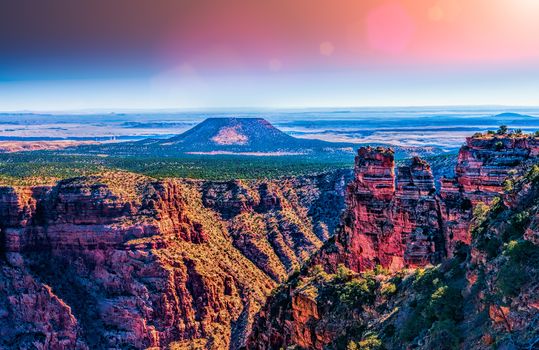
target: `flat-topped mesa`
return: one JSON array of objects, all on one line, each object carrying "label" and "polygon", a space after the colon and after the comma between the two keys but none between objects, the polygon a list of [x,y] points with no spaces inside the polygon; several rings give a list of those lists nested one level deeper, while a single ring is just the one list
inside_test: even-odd
[{"label": "flat-topped mesa", "polygon": [[356,194],[365,194],[381,200],[385,199],[389,199],[393,196],[395,189],[395,174],[394,169],[395,165],[394,156],[394,151],[390,148],[385,148],[379,147],[375,148],[369,147],[362,147],[358,150],[358,154],[355,159],[355,164]]}]

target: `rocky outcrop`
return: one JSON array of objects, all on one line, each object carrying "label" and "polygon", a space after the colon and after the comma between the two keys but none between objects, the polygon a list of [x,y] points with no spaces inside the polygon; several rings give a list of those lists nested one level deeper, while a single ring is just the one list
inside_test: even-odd
[{"label": "rocky outcrop", "polygon": [[[3,345],[17,348],[29,336],[23,327],[34,327],[39,334],[33,341],[56,349],[76,344],[83,347],[142,348],[165,345],[177,340],[208,337],[218,331],[226,333],[227,325],[240,316],[244,299],[258,304],[274,283],[230,245],[222,232],[203,224],[204,214],[193,216],[194,202],[187,206],[186,197],[190,190],[177,181],[151,182],[144,179],[135,179],[120,190],[106,178],[86,178],[63,181],[51,188],[6,190],[4,212],[19,215],[2,222],[3,250],[7,263],[3,277],[14,296],[23,288],[28,292],[28,300],[20,301],[16,297],[8,298],[5,317],[0,322],[0,329],[7,330],[10,319],[23,321],[20,328],[6,334]],[[228,346],[231,337],[224,334],[214,340],[215,347]],[[21,286],[12,280],[17,271],[28,283]],[[221,261],[221,265],[209,264],[206,260]],[[40,329],[37,325],[50,322],[50,326]],[[228,257],[222,260],[222,250],[227,251]],[[243,271],[250,271],[249,276],[243,276]],[[67,321],[54,322],[56,317]],[[213,239],[207,232],[213,230]]]},{"label": "rocky outcrop", "polygon": [[[455,179],[442,179],[441,190],[437,196],[429,165],[418,158],[394,171],[393,153],[387,149],[362,148],[356,158],[355,178],[347,188],[347,208],[335,236],[328,241],[306,266],[275,294],[261,311],[247,344],[250,349],[277,349],[295,345],[312,349],[351,348],[383,343],[388,349],[410,347],[422,349],[457,348],[461,343],[466,348],[486,349],[495,341],[512,346],[531,348],[539,343],[539,334],[532,329],[539,318],[536,293],[539,284],[535,260],[539,259],[537,243],[537,188],[539,168],[530,170],[530,163],[537,162],[538,138],[516,135],[480,136],[470,138],[460,152]],[[443,262],[440,266],[427,271],[420,269],[411,274],[403,268],[425,266],[430,262]],[[502,334],[514,333],[514,338],[504,339]],[[511,189],[515,179],[520,179],[517,188]],[[374,269],[378,264],[390,270]],[[474,207],[482,212],[474,217]],[[491,211],[490,220],[484,218]],[[503,200],[494,200],[501,195]]]},{"label": "rocky outcrop", "polygon": [[376,148],[361,148],[356,158],[355,179],[348,187],[347,196],[347,208],[340,227],[331,248],[323,250],[316,259],[334,272],[340,262],[355,271],[371,269],[379,265],[394,271],[407,266],[420,266],[440,260],[440,245],[443,241],[432,173],[428,164],[419,158],[414,158],[410,164],[398,168],[396,177],[393,153],[390,149]]},{"label": "rocky outcrop", "polygon": [[466,143],[460,150],[454,178],[441,180],[440,198],[442,219],[445,226],[445,251],[451,256],[457,242],[471,243],[469,228],[473,215],[473,207],[479,203],[490,204],[494,198],[504,192],[504,187],[511,183],[504,183],[506,179],[521,175],[530,162],[537,158],[539,154],[539,138],[525,135],[477,135],[466,139]]},{"label": "rocky outcrop", "polygon": [[[179,347],[202,343],[209,349],[237,348],[243,344],[255,314],[273,287],[312,253],[321,243],[316,226],[330,227],[335,219],[323,215],[324,211],[315,208],[325,204],[337,211],[345,205],[339,192],[347,175],[345,171],[331,174],[272,182],[264,181],[217,183],[183,180],[155,181],[129,173],[114,173],[61,181],[53,187],[0,187],[0,268],[0,348],[26,348],[31,346],[54,349]],[[260,261],[261,252],[266,252],[269,261]],[[334,202],[325,202],[325,198],[333,198]]]},{"label": "rocky outcrop", "polygon": [[510,185],[511,177],[520,176],[530,161],[536,159],[539,152],[539,138],[515,135],[482,135],[469,138],[459,153],[454,179],[441,178],[440,194],[436,194],[433,175],[428,163],[416,157],[408,164],[395,169],[393,153],[390,149],[366,147],[359,149],[355,164],[355,177],[348,187],[346,198],[347,208],[334,242],[330,242],[331,248],[324,249],[317,258],[332,272],[340,262],[355,271],[371,269],[378,265],[394,271],[406,267],[423,266],[429,263],[439,262],[445,256],[452,256],[458,242],[469,244],[471,240],[470,227],[473,216],[473,208],[479,204],[488,205]]},{"label": "rocky outcrop", "polygon": [[75,317],[72,313],[71,308],[55,295],[50,287],[37,281],[23,269],[17,267],[2,265],[0,273],[0,323],[3,327],[0,327],[0,345],[4,348],[17,348],[21,349],[36,348],[40,345],[47,349],[88,349],[87,345],[81,340],[81,331]]},{"label": "rocky outcrop", "polygon": [[300,267],[334,230],[341,212],[344,208],[344,197],[345,185],[351,176],[351,172],[345,170],[309,177],[287,178],[280,181],[242,181],[208,182],[201,185],[203,204],[220,214],[235,246],[258,267],[276,281],[284,281],[289,273]]}]

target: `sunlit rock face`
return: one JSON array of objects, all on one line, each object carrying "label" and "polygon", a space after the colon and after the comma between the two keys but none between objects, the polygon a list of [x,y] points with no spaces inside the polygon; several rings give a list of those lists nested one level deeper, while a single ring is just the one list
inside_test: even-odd
[{"label": "sunlit rock face", "polygon": [[344,207],[344,187],[352,173],[348,171],[337,171],[326,174],[270,181],[240,181],[218,182],[183,180],[156,181],[130,173],[115,173],[65,180],[52,187],[0,187],[0,348],[28,348],[34,346],[50,349],[181,347],[199,343],[211,349],[237,348],[243,345],[254,315],[276,284],[307,260],[338,223],[340,212]]},{"label": "sunlit rock face", "polygon": [[[391,271],[437,263],[452,255],[457,241],[471,242],[470,225],[473,209],[481,202],[487,203],[504,190],[504,180],[513,174],[521,174],[526,164],[537,159],[537,139],[529,137],[484,136],[471,138],[460,152],[455,179],[442,179],[440,194],[436,194],[432,172],[428,163],[417,157],[396,169],[393,151],[385,148],[363,148],[358,151],[353,174],[338,171],[316,176],[281,179],[277,181],[237,181],[215,182],[184,180],[154,181],[145,177],[124,173],[65,180],[52,187],[0,187],[0,348],[28,348],[32,344],[51,349],[182,347],[198,344],[214,349],[239,348],[245,345],[253,320],[273,288],[303,264],[320,265],[324,271],[335,272],[342,263],[354,272],[369,270],[379,265]],[[325,320],[316,297],[308,290],[291,290],[291,312],[272,313],[266,308],[261,314],[271,318],[273,332],[265,334],[265,327],[255,329],[256,336],[276,344],[295,342],[307,348],[322,348],[334,339],[335,329],[313,327],[313,320]],[[531,242],[537,242],[537,219],[533,217],[523,236]],[[508,205],[518,207],[523,201],[516,196],[504,198]]]},{"label": "sunlit rock face", "polygon": [[[354,179],[348,186],[346,198],[347,208],[335,236],[329,240],[301,271],[271,297],[259,314],[247,343],[247,349],[276,349],[296,345],[310,349],[345,348],[350,340],[358,341],[375,332],[389,349],[409,348],[430,349],[440,347],[432,345],[434,323],[425,323],[418,334],[406,343],[402,341],[403,330],[409,331],[404,320],[413,321],[419,316],[413,313],[419,302],[432,302],[434,295],[415,285],[424,270],[407,270],[402,267],[416,267],[442,262],[430,271],[438,276],[430,282],[438,283],[443,276],[456,292],[446,302],[461,302],[468,308],[452,321],[460,324],[462,348],[485,349],[491,347],[496,337],[504,344],[536,344],[537,331],[529,325],[536,322],[539,303],[536,292],[539,287],[536,264],[528,265],[538,257],[537,196],[539,189],[537,176],[530,180],[527,171],[538,159],[537,137],[508,135],[470,137],[459,153],[455,179],[441,179],[441,191],[437,195],[429,165],[416,157],[409,164],[394,170],[393,153],[388,149],[365,148],[358,151]],[[499,209],[503,213],[493,213],[484,224],[482,237],[470,235],[473,212],[482,203],[491,204],[497,195],[504,204]],[[515,228],[509,223],[520,217],[520,239],[503,244],[504,230],[516,236]],[[363,293],[359,301],[348,303],[342,297],[350,285]],[[388,281],[397,280],[408,274],[392,295],[384,290]],[[369,291],[362,278],[369,275],[381,289]],[[518,178],[518,189],[510,191],[506,181],[514,175]],[[501,252],[509,246],[526,248],[528,253],[512,253]],[[492,302],[499,295],[500,285],[513,294],[503,296],[501,302]],[[386,272],[369,271],[378,265],[390,270]],[[499,246],[485,244],[485,238],[497,242]],[[480,324],[482,328],[470,329],[468,324]],[[343,274],[342,264],[352,271]],[[516,290],[513,280],[524,286]],[[514,261],[525,265],[517,268]],[[469,245],[456,244],[460,241]]]},{"label": "sunlit rock face", "polygon": [[322,252],[319,259],[328,261],[333,270],[339,262],[356,271],[374,268],[377,264],[394,271],[407,266],[421,266],[439,260],[443,234],[440,223],[433,176],[429,165],[419,158],[413,158],[410,164],[395,170],[394,154],[392,150],[384,148],[361,148],[356,158],[355,175],[354,181],[349,184],[346,198],[347,208],[334,242],[335,249]]},{"label": "sunlit rock face", "polygon": [[484,135],[469,138],[459,152],[455,179],[442,178],[440,194],[436,194],[434,179],[429,164],[416,156],[406,165],[395,170],[394,154],[390,149],[365,147],[360,149],[356,158],[354,180],[349,184],[346,198],[347,208],[332,249],[322,250],[319,258],[328,262],[331,270],[340,262],[356,271],[370,269],[378,265],[394,270],[438,262],[445,256],[452,256],[456,242],[470,243],[471,238],[469,230],[474,206],[480,203],[488,204],[497,196],[504,192],[505,180],[514,175],[521,175],[525,167],[539,155],[539,139],[531,136],[501,135],[492,136]]},{"label": "sunlit rock face", "polygon": [[473,207],[479,203],[490,204],[494,198],[504,192],[504,181],[510,177],[522,175],[523,171],[530,161],[536,160],[539,153],[539,138],[523,135],[483,135],[467,138],[466,143],[460,150],[454,178],[441,180],[440,200],[442,219],[445,226],[445,250],[450,257],[457,241],[470,243],[469,225],[473,215]]}]

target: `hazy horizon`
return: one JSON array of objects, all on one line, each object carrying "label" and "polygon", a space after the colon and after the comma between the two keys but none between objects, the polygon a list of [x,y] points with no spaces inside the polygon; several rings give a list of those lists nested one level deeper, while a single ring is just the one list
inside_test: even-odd
[{"label": "hazy horizon", "polygon": [[0,110],[0,114],[62,114],[66,113],[83,114],[95,114],[99,113],[120,114],[149,113],[155,114],[168,113],[190,113],[188,112],[203,113],[205,112],[212,113],[218,112],[223,114],[230,113],[253,112],[252,113],[268,111],[281,112],[317,111],[324,112],[337,112],[342,113],[365,110],[438,110],[445,109],[467,111],[480,110],[489,111],[487,110],[497,111],[504,110],[508,113],[526,110],[539,109],[539,105],[488,105],[427,105],[400,105],[372,106],[368,105],[364,106],[334,106],[312,107],[297,107],[293,106],[285,107],[270,107],[272,106],[259,107],[237,106],[239,107],[183,108],[96,108],[88,108],[57,110],[35,109],[5,110]]}]

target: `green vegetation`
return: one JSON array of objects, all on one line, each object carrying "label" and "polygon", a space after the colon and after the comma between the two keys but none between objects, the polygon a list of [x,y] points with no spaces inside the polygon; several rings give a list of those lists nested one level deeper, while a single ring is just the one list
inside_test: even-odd
[{"label": "green vegetation", "polygon": [[525,176],[528,181],[533,182],[537,181],[538,178],[539,180],[539,165],[535,164],[530,169],[526,174],[526,176]]},{"label": "green vegetation", "polygon": [[499,129],[497,130],[497,134],[502,135],[503,135],[507,134],[508,130],[508,127],[505,125],[500,125]]},{"label": "green vegetation", "polygon": [[506,179],[503,183],[503,188],[505,192],[509,192],[513,190],[513,186],[514,184],[512,180],[510,179]]},{"label": "green vegetation", "polygon": [[409,304],[410,310],[399,335],[401,341],[409,342],[422,335],[429,331],[433,341],[441,346],[434,348],[447,349],[458,349],[459,338],[455,328],[457,323],[462,320],[462,311],[463,299],[461,292],[464,271],[457,260],[453,259],[449,264],[449,270],[443,273],[441,268],[417,269],[411,285],[415,292],[415,296]]},{"label": "green vegetation", "polygon": [[108,170],[118,170],[129,171],[160,179],[170,177],[218,180],[241,179],[276,178],[284,176],[304,175],[323,172],[335,169],[352,168],[354,158],[346,159],[328,156],[324,157],[293,156],[252,157],[246,156],[220,155],[209,156],[205,155],[186,155],[180,158],[105,157],[93,155],[77,155],[61,154],[48,151],[35,151],[0,154],[0,182],[9,185],[23,185],[44,184],[71,177],[92,175]]},{"label": "green vegetation", "polygon": [[350,281],[339,287],[335,290],[339,298],[340,302],[348,305],[355,308],[359,308],[366,304],[372,304],[374,300],[374,291],[376,287],[376,283],[373,279],[367,278],[355,278]]},{"label": "green vegetation", "polygon": [[339,300],[339,307],[343,307],[347,309],[363,309],[364,306],[373,304],[375,297],[375,291],[379,285],[375,278],[375,273],[370,273],[356,274],[342,265],[340,265],[336,274],[328,282],[323,284],[319,289],[319,296],[321,301],[335,300]]},{"label": "green vegetation", "polygon": [[381,292],[382,296],[386,297],[390,297],[395,294],[396,294],[397,290],[397,286],[393,283],[390,283],[392,282],[386,284],[381,288]]},{"label": "green vegetation", "polygon": [[374,334],[369,334],[362,340],[358,342],[350,341],[347,346],[346,350],[383,350],[384,348],[382,341],[378,338],[378,336]]},{"label": "green vegetation", "polygon": [[539,265],[539,247],[528,241],[522,240],[517,241],[511,241],[507,244],[503,254],[507,259],[506,263],[502,266],[498,274],[496,284],[501,294],[500,297],[507,296],[513,297],[518,295],[524,285],[528,282],[539,278],[539,271],[536,270]]},{"label": "green vegetation", "polygon": [[446,319],[442,321],[436,321],[431,328],[430,333],[430,347],[433,349],[459,349],[459,344],[460,340],[459,331],[454,321]]}]

